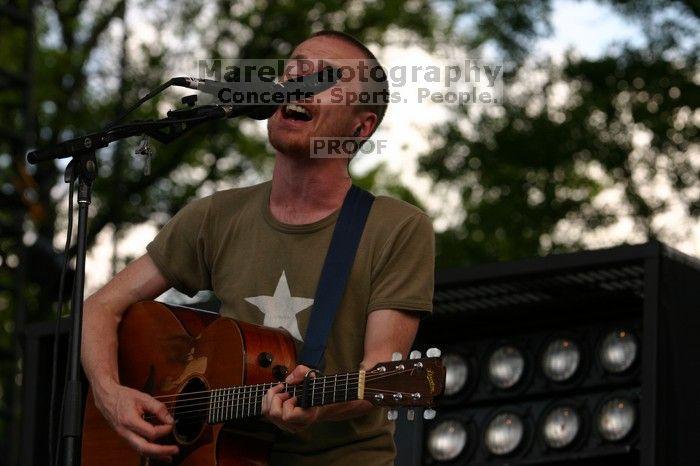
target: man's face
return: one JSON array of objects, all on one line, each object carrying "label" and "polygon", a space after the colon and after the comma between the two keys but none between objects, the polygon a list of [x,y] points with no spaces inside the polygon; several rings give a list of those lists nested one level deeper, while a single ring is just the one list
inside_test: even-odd
[{"label": "man's face", "polygon": [[[338,82],[335,87],[327,90],[307,100],[294,102],[292,108],[287,105],[281,105],[268,121],[268,129],[269,139],[274,148],[280,152],[290,155],[298,155],[307,157],[310,153],[310,137],[347,137],[352,135],[361,121],[362,106],[340,103],[336,97],[333,104],[325,103],[331,101],[331,93],[334,88],[341,87],[343,96],[346,92],[360,93],[362,86],[356,72],[353,81]],[[292,53],[283,80],[296,77],[302,74],[306,75],[318,72],[318,65],[333,67],[342,60],[344,64],[348,63],[347,59],[362,60],[366,63],[367,59],[361,50],[343,40],[330,36],[318,36],[302,42]],[[303,108],[304,112],[295,112],[296,106]],[[303,71],[299,65],[303,59],[305,64]],[[309,63],[314,65],[309,69]]]}]

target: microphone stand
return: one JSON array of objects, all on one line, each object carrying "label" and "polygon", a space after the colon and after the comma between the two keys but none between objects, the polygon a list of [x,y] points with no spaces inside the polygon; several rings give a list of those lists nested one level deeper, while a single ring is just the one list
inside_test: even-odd
[{"label": "microphone stand", "polygon": [[71,308],[70,345],[68,359],[68,380],[64,392],[62,408],[63,412],[62,438],[65,447],[64,464],[68,466],[77,466],[80,462],[80,443],[82,427],[82,389],[80,360],[87,238],[88,209],[91,202],[92,184],[98,172],[96,154],[96,149],[105,147],[111,142],[133,136],[145,134],[165,143],[170,142],[201,123],[250,113],[250,110],[227,106],[209,105],[170,111],[166,119],[139,121],[112,127],[89,135],[62,142],[53,147],[30,152],[27,156],[28,162],[34,164],[44,161],[72,157],[67,167],[64,179],[68,183],[78,182],[78,229],[76,266]]},{"label": "microphone stand", "polygon": [[[183,103],[190,104],[189,108],[168,111],[167,118],[156,120],[145,120],[111,126],[98,132],[59,143],[53,147],[27,153],[27,161],[32,164],[45,161],[71,157],[64,179],[68,183],[78,182],[78,201],[79,205],[76,268],[71,307],[71,319],[70,344],[68,360],[68,381],[64,391],[62,408],[63,412],[62,439],[65,443],[65,466],[75,466],[79,464],[80,442],[82,426],[82,385],[80,377],[80,357],[82,330],[88,211],[91,200],[91,187],[98,171],[97,167],[96,150],[105,147],[114,141],[138,135],[146,135],[167,144],[201,123],[240,116],[248,116],[255,119],[268,119],[280,104],[309,97],[334,85],[342,76],[341,70],[328,68],[308,77],[302,76],[274,86],[268,90],[283,99],[267,105],[215,105],[193,106],[197,96],[183,97]],[[189,80],[185,78],[173,78],[154,92],[143,98],[129,113],[139,105],[170,85],[196,88],[200,85],[213,85],[205,80]]]}]

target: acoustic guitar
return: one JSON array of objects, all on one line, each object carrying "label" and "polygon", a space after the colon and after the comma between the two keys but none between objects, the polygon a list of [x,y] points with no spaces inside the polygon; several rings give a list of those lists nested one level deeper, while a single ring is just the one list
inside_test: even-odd
[{"label": "acoustic guitar", "polygon": [[[260,421],[262,399],[269,388],[283,380],[296,365],[295,345],[286,331],[250,324],[210,313],[156,302],[142,302],[131,306],[120,323],[118,335],[118,358],[121,384],[149,394],[164,403],[175,420],[172,434],[164,442],[177,444],[180,452],[173,463],[182,466],[267,465],[272,438],[263,431],[271,425]],[[309,407],[360,399],[368,400],[378,406],[398,407],[409,406],[432,406],[444,390],[445,370],[439,357],[384,362],[368,370],[307,378],[299,385],[285,384],[285,390],[297,398],[301,406]],[[90,392],[85,409],[82,443],[82,465],[87,466],[142,466],[161,464],[139,455],[113,430],[95,406]]]}]

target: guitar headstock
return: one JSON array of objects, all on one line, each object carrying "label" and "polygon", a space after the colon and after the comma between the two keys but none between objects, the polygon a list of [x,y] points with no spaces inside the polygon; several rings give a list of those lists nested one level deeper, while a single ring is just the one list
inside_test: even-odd
[{"label": "guitar headstock", "polygon": [[[421,358],[419,352],[413,351],[410,359],[399,360],[401,356],[390,362],[379,363],[365,373],[364,392],[363,398],[378,406],[395,407],[435,406],[436,398],[443,394],[446,374],[441,358],[437,356]],[[429,351],[428,356],[432,356]]]}]

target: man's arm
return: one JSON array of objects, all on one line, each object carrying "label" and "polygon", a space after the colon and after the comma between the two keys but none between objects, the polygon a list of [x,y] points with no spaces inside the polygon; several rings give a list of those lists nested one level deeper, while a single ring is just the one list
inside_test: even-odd
[{"label": "man's arm", "polygon": [[[118,434],[125,438],[134,449],[142,454],[166,460],[179,451],[175,445],[166,446],[153,443],[154,440],[170,432],[173,421],[164,405],[148,395],[120,385],[117,364],[117,328],[125,311],[130,305],[139,301],[154,299],[170,287],[167,281],[157,268],[151,258],[146,254],[131,263],[102,288],[86,300],[83,324],[81,360],[94,396],[96,405]],[[142,416],[146,413],[154,414],[161,424],[155,426],[145,421]]]},{"label": "man's arm", "polygon": [[[418,313],[387,309],[372,311],[368,317],[365,335],[364,352],[361,368],[369,370],[377,363],[391,360],[393,352],[400,352],[404,357],[408,354],[416,334],[419,322]],[[370,411],[374,407],[369,401],[361,400],[307,409],[298,407],[295,399],[282,391],[284,385],[280,384],[270,389],[263,401],[263,414],[273,423],[282,429],[291,432],[302,430],[315,422],[344,420],[360,416]],[[297,366],[287,379],[287,383],[301,383],[308,370],[306,366]]]}]

